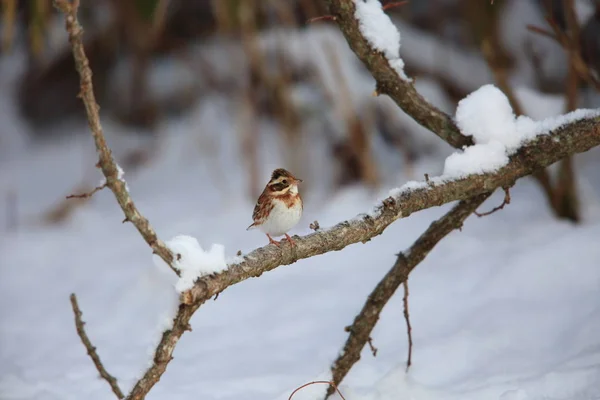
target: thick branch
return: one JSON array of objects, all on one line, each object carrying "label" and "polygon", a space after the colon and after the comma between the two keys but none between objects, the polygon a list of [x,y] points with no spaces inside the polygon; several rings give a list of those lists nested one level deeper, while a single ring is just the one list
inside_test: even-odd
[{"label": "thick branch", "polygon": [[92,344],[87,335],[84,329],[84,323],[82,320],[82,313],[79,308],[75,294],[71,294],[70,299],[75,319],[76,330],[81,340],[101,377],[107,381],[115,395],[116,395],[118,399],[123,399],[124,396],[118,385],[116,378],[109,374],[104,367],[96,351],[96,349]]},{"label": "thick branch", "polygon": [[85,106],[88,121],[94,140],[99,157],[98,165],[101,169],[106,179],[106,184],[111,190],[115,196],[126,217],[125,221],[131,222],[153,250],[157,254],[179,275],[178,271],[172,267],[173,259],[172,253],[158,237],[147,219],[140,214],[129,194],[125,182],[121,177],[122,173],[113,158],[112,153],[105,140],[99,116],[99,108],[93,91],[92,74],[82,41],[83,30],[77,19],[77,12],[80,0],[54,0],[54,6],[64,13],[66,17],[66,28],[72,48],[76,68],[79,74],[81,91],[78,96],[82,99]]},{"label": "thick branch", "polygon": [[[333,381],[337,386],[348,373],[353,365],[360,359],[360,354],[363,348],[368,341],[372,331],[379,318],[381,311],[400,285],[407,280],[409,273],[425,258],[438,242],[455,229],[462,227],[463,222],[489,197],[491,193],[485,193],[466,200],[462,201],[444,216],[431,224],[429,228],[423,233],[411,247],[404,252],[399,254],[394,265],[370,294],[362,309],[355,319],[350,329],[350,333],[341,354],[332,366],[332,373]],[[333,390],[328,390],[328,396],[332,394]]]},{"label": "thick branch", "polygon": [[364,243],[383,232],[389,225],[398,219],[407,217],[414,212],[455,201],[462,200],[493,191],[500,187],[511,187],[516,180],[527,175],[540,168],[548,166],[569,155],[586,151],[600,144],[600,116],[577,121],[562,127],[551,133],[539,136],[533,141],[523,147],[512,157],[506,166],[492,173],[482,174],[436,184],[432,179],[426,187],[403,191],[396,196],[387,198],[378,207],[378,214],[373,217],[365,215],[340,223],[329,229],[324,229],[306,236],[295,239],[296,245],[293,249],[287,246],[280,249],[274,246],[267,246],[257,249],[246,255],[241,263],[230,265],[228,269],[222,273],[200,279],[193,288],[182,296],[182,302],[189,304],[197,304],[203,302],[232,285],[283,265],[288,265],[302,259],[329,252],[341,250],[349,245],[360,242]]},{"label": "thick branch", "polygon": [[377,93],[386,94],[392,98],[401,109],[423,126],[427,128],[455,148],[459,148],[473,144],[471,137],[465,136],[461,133],[451,117],[426,101],[417,91],[412,83],[400,79],[396,71],[389,65],[388,61],[382,53],[373,50],[359,28],[359,23],[355,17],[355,6],[353,0],[327,0],[329,12],[334,18],[352,50],[365,65],[376,80]]}]

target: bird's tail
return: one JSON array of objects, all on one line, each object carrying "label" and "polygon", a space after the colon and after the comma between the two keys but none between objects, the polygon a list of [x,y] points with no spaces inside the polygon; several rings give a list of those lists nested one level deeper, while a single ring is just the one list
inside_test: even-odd
[{"label": "bird's tail", "polygon": [[256,228],[256,227],[255,223],[253,223],[246,229],[247,231],[255,228]]}]

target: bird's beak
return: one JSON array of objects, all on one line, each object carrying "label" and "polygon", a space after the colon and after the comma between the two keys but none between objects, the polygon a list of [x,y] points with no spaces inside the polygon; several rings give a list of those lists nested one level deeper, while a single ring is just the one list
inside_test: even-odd
[{"label": "bird's beak", "polygon": [[300,183],[304,181],[301,179],[296,178],[296,180],[299,184]]}]

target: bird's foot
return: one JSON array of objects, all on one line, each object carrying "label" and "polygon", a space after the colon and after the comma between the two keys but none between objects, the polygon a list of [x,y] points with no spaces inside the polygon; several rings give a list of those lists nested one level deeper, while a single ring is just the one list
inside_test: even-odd
[{"label": "bird's foot", "polygon": [[269,234],[266,234],[269,239],[269,243],[272,244],[277,245],[275,246],[280,247],[280,245],[281,245],[279,241],[274,240]]},{"label": "bird's foot", "polygon": [[285,232],[285,236],[293,248],[294,246],[295,248],[296,244],[295,241],[286,233]]}]

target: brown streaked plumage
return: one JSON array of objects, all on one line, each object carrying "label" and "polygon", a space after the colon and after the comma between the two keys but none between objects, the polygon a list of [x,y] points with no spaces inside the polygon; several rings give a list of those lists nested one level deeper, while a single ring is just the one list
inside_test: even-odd
[{"label": "brown streaked plumage", "polygon": [[272,239],[271,235],[276,236],[284,235],[293,246],[295,244],[287,233],[300,219],[303,209],[303,204],[302,199],[298,191],[298,183],[303,182],[288,171],[282,168],[274,169],[269,182],[259,197],[253,212],[253,223],[246,229],[259,228],[268,236],[269,242],[280,246],[279,242]]}]

